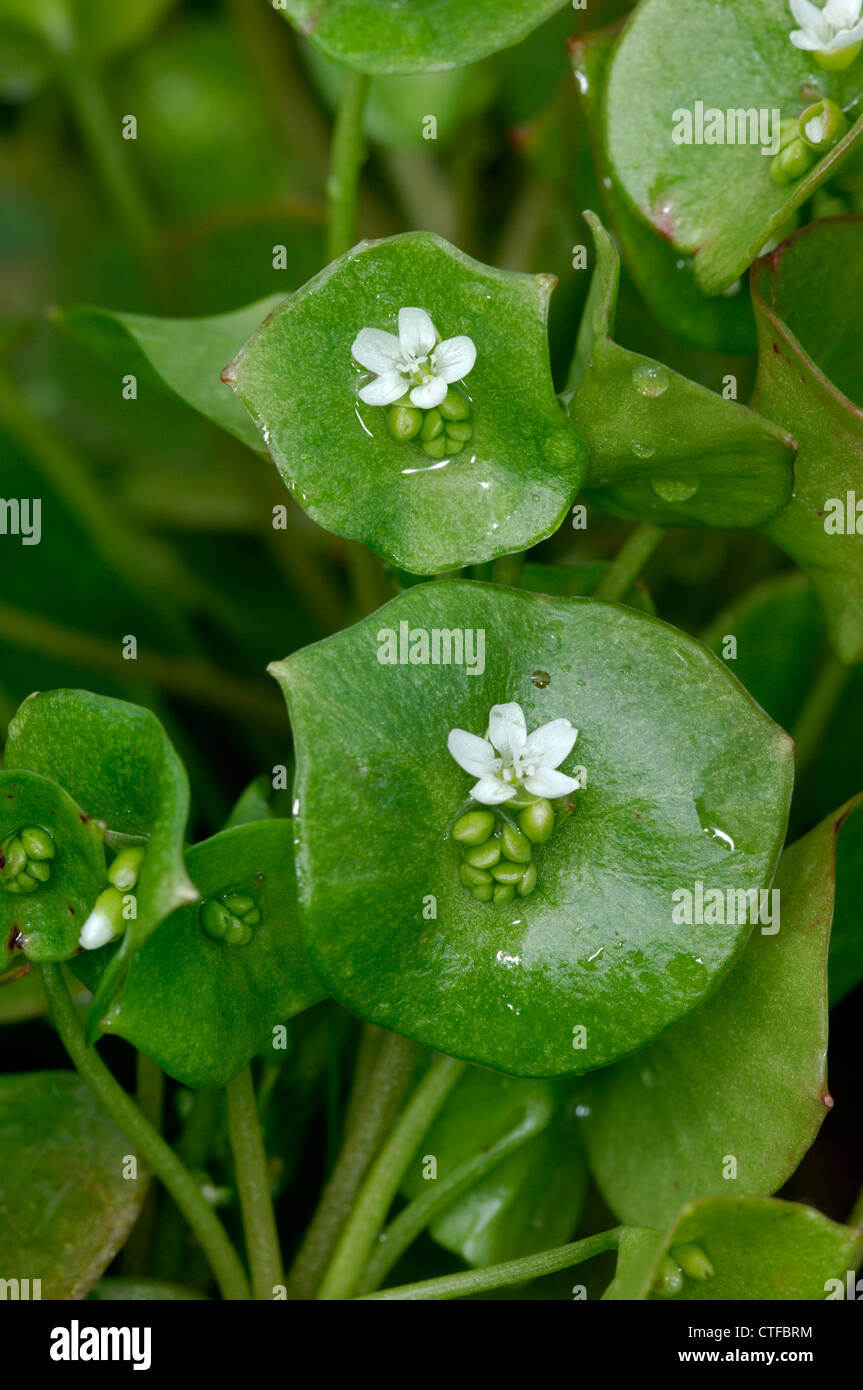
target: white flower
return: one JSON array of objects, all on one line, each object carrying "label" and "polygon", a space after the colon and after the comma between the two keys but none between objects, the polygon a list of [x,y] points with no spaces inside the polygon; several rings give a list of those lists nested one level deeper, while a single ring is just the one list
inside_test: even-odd
[{"label": "white flower", "polygon": [[448,749],[460,767],[479,779],[470,792],[474,800],[487,805],[500,804],[511,799],[520,787],[538,797],[559,797],[575,791],[579,785],[578,779],[556,770],[573,748],[579,732],[565,718],[549,722],[528,735],[524,713],[515,702],[491,707],[487,737],[481,738],[462,729],[453,729],[448,735]]},{"label": "white flower", "polygon": [[376,378],[359,390],[360,399],[369,405],[386,406],[395,403],[410,387],[410,401],[416,407],[430,409],[439,405],[445,398],[449,384],[462,380],[474,367],[477,349],[471,338],[464,335],[440,341],[433,322],[424,309],[405,306],[398,313],[398,336],[380,329],[363,328],[352,343],[352,355],[359,364],[376,374]]},{"label": "white flower", "polygon": [[863,40],[863,0],[828,0],[822,9],[810,0],[789,0],[792,14],[795,20],[801,27],[790,34],[792,44],[802,50],[828,54],[837,54]]}]

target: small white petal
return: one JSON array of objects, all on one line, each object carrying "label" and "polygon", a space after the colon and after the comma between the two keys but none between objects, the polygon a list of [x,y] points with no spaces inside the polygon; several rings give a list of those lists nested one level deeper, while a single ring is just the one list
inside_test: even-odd
[{"label": "small white petal", "polygon": [[527,739],[525,717],[519,704],[515,702],[492,706],[489,717],[489,739],[496,749],[503,755],[521,752],[524,748]]},{"label": "small white petal", "polygon": [[529,735],[523,756],[526,761],[536,761],[548,768],[556,768],[568,756],[578,736],[578,732],[567,719],[557,719],[542,726]]},{"label": "small white petal", "polygon": [[434,377],[423,383],[413,388],[410,393],[411,404],[423,409],[432,409],[441,404],[447,394],[447,385],[442,377]]},{"label": "small white petal", "polygon": [[514,793],[513,787],[505,783],[499,778],[492,775],[488,775],[481,778],[473,787],[470,794],[474,800],[483,804],[492,805],[501,804],[510,799]]},{"label": "small white petal", "polygon": [[554,798],[566,795],[578,789],[579,784],[578,779],[566,775],[558,771],[545,767],[538,769],[534,775],[526,779],[524,785],[527,791],[534,795],[547,798]]},{"label": "small white petal", "polygon": [[407,388],[407,383],[398,372],[393,370],[383,373],[357,391],[361,400],[370,405],[377,406],[384,406],[392,404],[403,396]]},{"label": "small white petal", "polygon": [[354,340],[351,351],[355,360],[366,369],[379,373],[385,373],[392,370],[394,363],[404,364],[404,356],[399,339],[394,335],[379,329],[363,328]]},{"label": "small white petal", "polygon": [[852,28],[860,18],[861,12],[861,0],[827,0],[823,13],[824,20],[838,31]]},{"label": "small white petal", "polygon": [[425,310],[413,306],[400,309],[398,316],[399,337],[402,351],[415,359],[428,355],[435,346],[437,335],[433,322]]},{"label": "small white petal", "polygon": [[801,30],[796,30],[791,32],[790,37],[792,45],[801,50],[806,51],[823,51],[825,46],[822,40],[812,38],[810,34]]},{"label": "small white petal", "polygon": [[79,938],[79,945],[86,950],[93,950],[98,949],[114,939],[116,933],[111,919],[100,910],[93,910],[83,924]]},{"label": "small white petal", "polygon": [[470,373],[475,363],[477,354],[475,345],[470,337],[463,335],[443,341],[435,350],[433,356],[435,372],[448,383],[453,383],[461,380]]},{"label": "small white petal", "polygon": [[794,19],[802,28],[815,34],[819,33],[824,28],[824,17],[822,11],[810,0],[789,0],[791,12]]},{"label": "small white petal", "polygon": [[489,742],[467,731],[460,729],[453,729],[448,736],[447,744],[449,752],[458,764],[468,773],[479,778],[492,774],[499,761],[495,756],[494,751]]}]

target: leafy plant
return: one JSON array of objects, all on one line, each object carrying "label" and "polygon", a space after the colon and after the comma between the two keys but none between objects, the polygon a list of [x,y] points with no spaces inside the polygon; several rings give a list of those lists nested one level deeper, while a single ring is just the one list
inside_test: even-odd
[{"label": "leafy plant", "polygon": [[561,0],[184,4],[0,0],[10,303],[0,334],[0,541],[9,554],[0,606],[0,714],[7,729],[0,783],[0,1280],[40,1280],[43,1298],[107,1300],[445,1300],[470,1296],[659,1301],[826,1299],[852,1286],[863,1252],[853,1085],[843,1068],[863,975],[863,765],[856,736],[863,702],[863,395],[859,340],[861,15],[771,0],[596,1],[589,21]]}]

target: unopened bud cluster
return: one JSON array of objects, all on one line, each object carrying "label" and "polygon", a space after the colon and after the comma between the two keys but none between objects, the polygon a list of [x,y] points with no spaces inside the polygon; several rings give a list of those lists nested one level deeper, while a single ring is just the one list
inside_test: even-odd
[{"label": "unopened bud cluster", "polygon": [[466,396],[451,386],[439,406],[425,410],[412,405],[408,393],[387,410],[387,421],[390,432],[395,439],[402,442],[415,440],[429,457],[439,459],[460,453],[472,438],[473,428],[470,422],[470,404]]},{"label": "unopened bud cluster", "polygon": [[29,825],[8,835],[0,845],[0,881],[7,892],[15,894],[24,894],[36,891],[51,879],[52,863],[56,853],[54,841],[48,831],[39,826]]},{"label": "unopened bud cluster", "polygon": [[[517,822],[502,809],[477,808],[460,816],[452,826],[451,837],[461,849],[460,880],[478,901],[506,905],[517,897],[527,897],[537,885],[537,868],[533,856],[534,848],[548,841],[554,831],[557,819],[552,803],[544,798],[533,798],[517,812]],[[516,802],[509,805],[516,811]]]},{"label": "unopened bud cluster", "polygon": [[243,893],[228,893],[221,897],[211,898],[203,903],[201,909],[201,923],[205,932],[211,939],[223,941],[226,945],[243,946],[251,942],[255,928],[261,920],[260,910],[252,897]]},{"label": "unopened bud cluster", "polygon": [[823,99],[808,107],[799,117],[783,121],[780,127],[780,147],[771,164],[771,176],[775,182],[782,184],[795,182],[806,174],[819,158],[833,148],[849,129],[849,122],[841,108],[832,99]]},{"label": "unopened bud cluster", "polygon": [[90,950],[98,949],[123,934],[129,920],[135,917],[135,895],[130,891],[136,887],[145,852],[142,846],[132,846],[117,854],[108,869],[109,886],[100,893],[81,930],[79,942],[82,948]]},{"label": "unopened bud cluster", "polygon": [[672,1247],[670,1251],[663,1256],[659,1263],[651,1292],[656,1297],[669,1299],[677,1297],[683,1292],[686,1278],[701,1282],[713,1276],[714,1272],[713,1266],[701,1247],[694,1243],[686,1243]]}]

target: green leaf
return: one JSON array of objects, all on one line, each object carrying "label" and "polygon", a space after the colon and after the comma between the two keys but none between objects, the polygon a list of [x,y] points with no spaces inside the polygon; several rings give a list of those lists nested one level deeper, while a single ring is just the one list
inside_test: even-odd
[{"label": "green leaf", "polygon": [[184,871],[183,846],[189,795],[186,773],[157,718],[145,708],[82,691],[60,690],[32,695],[23,703],[10,724],[5,759],[8,769],[29,769],[59,784],[88,815],[104,822],[110,835],[146,840],[146,852],[135,891],[137,917],[130,921],[94,998],[88,1028],[92,1034],[121,985],[134,954],[167,915],[183,903],[197,900],[198,892]]},{"label": "green leaf", "polygon": [[[613,177],[635,210],[677,250],[694,256],[696,282],[708,295],[718,293],[736,280],[771,238],[828,178],[834,177],[863,134],[863,117],[797,182],[780,184],[771,177],[772,154],[763,154],[760,142],[739,144],[735,143],[699,143],[694,94],[702,101],[702,110],[721,113],[724,141],[730,133],[723,119],[730,111],[779,112],[782,120],[795,118],[823,95],[847,110],[863,93],[859,61],[844,73],[827,73],[789,41],[795,24],[785,0],[738,0],[719,11],[712,0],[645,0],[629,21],[610,65],[605,110],[605,140]],[[674,132],[685,135],[683,111],[693,116],[692,143],[675,143]],[[771,139],[772,121],[763,132]]]},{"label": "green leaf", "polygon": [[596,243],[597,262],[577,346],[570,413],[587,439],[590,458],[584,496],[618,515],[672,526],[753,527],[779,510],[791,495],[792,477],[789,452],[795,441],[768,420],[641,355],[627,351],[612,340],[620,267],[614,242],[593,213],[585,213]]},{"label": "green leaf", "polygon": [[[576,564],[549,564],[529,562],[524,565],[520,587],[528,591],[561,597],[592,596],[595,592],[609,568],[609,561],[589,561]],[[652,600],[642,581],[637,580],[625,597],[626,605],[654,615],[655,609]]]},{"label": "green leaf", "polygon": [[317,49],[338,62],[368,73],[421,73],[466,65],[518,41],[563,6],[566,0],[508,0],[504,7],[496,0],[415,0],[408,6],[388,0],[287,0],[278,8]]},{"label": "green leaf", "polygon": [[[27,771],[0,771],[0,857],[4,858],[0,875],[0,975],[22,950],[31,960],[62,961],[77,953],[80,929],[106,880],[102,825],[84,815],[64,790],[46,778]],[[9,836],[17,842],[20,830],[45,831],[53,856],[40,859],[48,878],[44,881],[25,879],[29,891],[16,891],[18,884],[14,861],[9,858]]]},{"label": "green leaf", "polygon": [[707,299],[696,282],[692,257],[684,257],[646,225],[630,208],[611,178],[602,129],[608,67],[620,29],[619,25],[573,40],[570,46],[573,68],[588,123],[597,177],[608,220],[621,249],[624,266],[657,321],[689,342],[713,351],[754,354],[757,344],[753,314],[745,284],[737,281],[735,293]]},{"label": "green leaf", "polygon": [[604,1294],[604,1299],[629,1301],[657,1298],[651,1290],[667,1252],[675,1263],[675,1250],[694,1243],[708,1258],[714,1274],[702,1280],[686,1276],[679,1298],[685,1301],[786,1300],[822,1300],[831,1292],[830,1279],[840,1279],[844,1288],[846,1270],[853,1269],[860,1252],[860,1231],[835,1223],[810,1207],[767,1198],[726,1196],[707,1198],[684,1206],[665,1234],[647,1230],[627,1230],[621,1242],[616,1277]]},{"label": "green leaf", "polygon": [[[835,848],[839,817],[832,816],[783,853],[771,898],[764,894],[764,912],[739,962],[711,999],[640,1052],[589,1078],[584,1099],[590,1114],[583,1124],[591,1169],[608,1204],[626,1224],[659,1228],[670,1222],[682,1202],[712,1194],[769,1195],[791,1175],[816,1136],[831,1101],[826,1089],[827,1015],[827,956],[834,897]],[[736,1176],[728,1176],[729,1160],[736,1162]],[[743,909],[751,922],[756,914]]]},{"label": "green leaf", "polygon": [[[171,914],[137,952],[123,994],[103,1020],[104,1030],[121,1035],[157,1062],[170,1076],[190,1087],[226,1085],[266,1043],[273,1045],[273,1028],[326,995],[303,950],[297,915],[291,821],[274,819],[236,826],[190,848],[186,857],[187,870],[206,902],[233,892],[251,897],[261,915],[248,944],[236,945],[210,937],[202,924],[202,904],[187,904]],[[93,989],[116,950],[110,945],[78,957],[72,966],[83,982]]]},{"label": "green leaf", "polygon": [[[700,643],[658,621],[619,606],[582,598],[554,599],[462,581],[417,585],[351,629],[294,654],[271,668],[285,691],[295,735],[299,898],[308,949],[332,995],[360,1015],[445,1052],[517,1075],[550,1075],[589,1071],[633,1050],[683,1015],[711,990],[745,944],[748,928],[700,927],[684,934],[672,922],[672,891],[700,879],[725,887],[760,887],[771,880],[785,828],[792,772],[790,743]],[[575,794],[576,810],[537,851],[537,890],[506,908],[476,901],[460,882],[458,853],[446,832],[473,783],[447,752],[447,736],[454,727],[483,735],[494,703],[520,702],[530,729],[564,717],[582,731],[565,768],[584,766],[588,786]],[[434,656],[434,632],[486,634],[483,666],[409,664],[408,637],[415,632],[415,657]],[[381,664],[391,654],[402,639],[408,664]]]},{"label": "green leaf", "polygon": [[0,1209],[2,1213],[4,1278],[40,1280],[42,1300],[77,1300],[83,1298],[122,1247],[137,1216],[145,1189],[141,1173],[135,1181],[122,1176],[130,1144],[83,1082],[71,1072],[48,1072],[0,1076]]},{"label": "green leaf", "polygon": [[863,980],[863,934],[860,917],[861,890],[863,886],[863,805],[859,796],[836,814],[834,831],[838,836],[836,851],[836,897],[828,969],[830,1007],[835,1006]]},{"label": "green leaf", "polygon": [[197,319],[171,319],[113,311],[87,305],[54,312],[56,322],[108,361],[123,363],[123,373],[135,373],[143,356],[164,383],[191,407],[256,451],[263,450],[262,439],[233,393],[220,381],[220,373],[242,343],[270,314],[283,297],[276,295],[227,314]]},{"label": "green leaf", "polygon": [[[286,300],[247,343],[226,374],[254,418],[283,477],[305,510],[326,529],[362,541],[403,569],[426,574],[484,561],[531,545],[557,528],[584,476],[585,452],[581,437],[560,409],[550,375],[546,323],[552,279],[501,271],[479,264],[431,233],[409,233],[381,241],[361,243]],[[352,359],[352,341],[363,327],[393,330],[400,307],[418,306],[429,312],[442,339],[468,334],[477,346],[476,364],[464,383],[470,401],[472,438],[462,450],[430,458],[416,440],[393,439],[384,407],[365,406],[356,396],[359,369]]]},{"label": "green leaf", "polygon": [[753,267],[752,291],[761,348],[754,402],[763,413],[794,434],[799,443],[793,498],[763,529],[809,575],[824,606],[831,643],[841,661],[849,665],[863,659],[863,506],[857,511],[857,498],[863,504],[863,373],[860,368],[858,323],[852,307],[859,297],[863,218],[816,222]]},{"label": "green leaf", "polygon": [[586,1187],[587,1171],[568,1097],[571,1089],[550,1081],[516,1079],[472,1068],[463,1077],[425,1139],[403,1186],[408,1198],[416,1198],[429,1189],[422,1170],[427,1154],[437,1159],[436,1181],[443,1180],[462,1164],[517,1131],[533,1135],[451,1205],[431,1224],[433,1239],[477,1268],[526,1255],[564,1243],[572,1234],[581,1211]]}]

